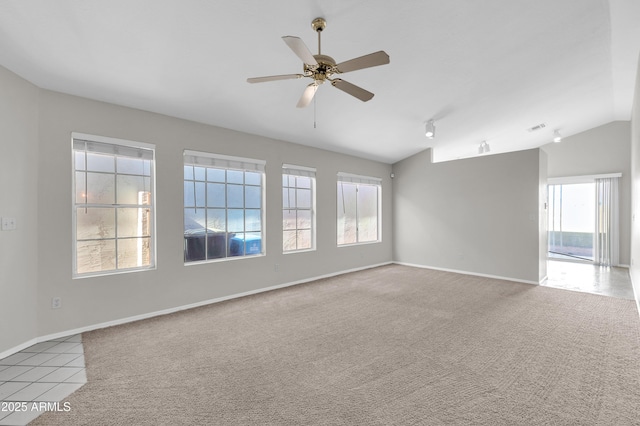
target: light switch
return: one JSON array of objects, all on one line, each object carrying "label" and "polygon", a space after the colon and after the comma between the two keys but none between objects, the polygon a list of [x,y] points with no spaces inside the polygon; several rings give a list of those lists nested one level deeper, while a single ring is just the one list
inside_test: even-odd
[{"label": "light switch", "polygon": [[14,230],[17,228],[16,220],[15,218],[3,217],[1,220],[1,228],[3,231],[7,231]]}]

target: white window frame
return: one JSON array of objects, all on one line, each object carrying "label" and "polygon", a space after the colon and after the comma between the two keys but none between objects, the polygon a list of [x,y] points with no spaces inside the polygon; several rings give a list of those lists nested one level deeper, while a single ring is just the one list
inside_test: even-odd
[{"label": "white window frame", "polygon": [[[207,232],[205,240],[205,254],[203,259],[187,261],[185,249],[183,259],[185,266],[216,262],[220,262],[266,256],[266,199],[265,195],[266,189],[266,176],[265,169],[266,161],[262,160],[189,150],[183,150],[183,163],[184,167],[191,166],[225,170],[225,207],[214,207],[225,210],[225,257],[208,258]],[[229,231],[228,210],[238,208],[228,207],[226,200],[227,188],[228,184],[237,185],[242,185],[243,189],[247,186],[257,186],[245,183],[239,184],[227,182],[227,171],[258,172],[261,176],[260,188],[261,192],[260,201],[260,253],[246,253],[246,245],[243,249],[243,255],[230,255],[230,251],[228,235]],[[183,200],[183,217],[187,208],[205,208],[205,224],[207,220],[207,209],[213,208],[208,206],[205,198],[205,207],[190,206],[186,207]],[[205,182],[205,196],[207,198],[206,182],[198,179],[187,179],[183,177],[183,182]],[[242,209],[246,214],[247,207],[243,205]],[[242,232],[255,233],[246,230]],[[210,182],[219,184],[223,182]]]},{"label": "white window frame", "polygon": [[[156,227],[155,160],[155,145],[146,143],[88,134],[73,132],[71,133],[72,191],[72,274],[73,279],[152,270],[156,269],[157,262],[156,253]],[[117,212],[118,207],[131,207],[141,209],[149,209],[149,226],[150,234],[149,238],[150,260],[150,265],[128,268],[117,268],[117,240],[126,238],[117,236],[117,215],[115,224],[116,229],[114,238],[104,238],[104,240],[116,240],[115,269],[92,272],[78,273],[77,254],[78,237],[77,232],[77,209],[87,207],[112,208]],[[96,204],[80,203],[76,199],[76,192],[77,184],[76,180],[77,172],[83,172],[76,169],[76,148],[81,142],[85,142],[85,150],[92,142],[95,146],[104,145],[111,145],[114,157],[118,156],[118,150],[128,153],[124,157],[132,157],[136,154],[150,156],[150,169],[149,174],[150,182],[149,191],[151,199],[151,204],[122,205],[117,204],[115,199],[113,204],[100,203]],[[107,174],[113,174],[117,178],[118,174],[116,169],[113,173],[103,172]]]},{"label": "white window frame", "polygon": [[[316,250],[316,169],[314,168],[289,164],[283,164],[282,169],[282,173],[283,181],[282,185],[283,195],[282,212],[283,216],[283,226],[282,230],[283,240],[283,254],[291,254]],[[291,210],[302,211],[310,211],[311,221],[310,225],[311,241],[311,247],[289,250],[284,250],[284,235],[286,231],[299,231],[296,224],[296,229],[284,229],[284,213]],[[296,203],[296,207],[284,206],[284,189],[295,189],[298,187],[285,186],[284,181],[284,176],[305,177],[310,178],[310,204],[310,208],[299,208]]]},{"label": "white window frame", "polygon": [[357,196],[356,199],[356,242],[350,243],[339,243],[339,233],[340,229],[338,225],[340,212],[336,210],[336,243],[338,247],[343,247],[356,245],[380,243],[382,240],[382,178],[360,175],[342,172],[338,172],[337,177],[336,205],[338,209],[340,204],[338,198],[341,193],[341,185],[347,184],[356,185],[356,193],[361,185],[374,186],[377,188],[377,238],[374,240],[360,241],[357,208]]}]

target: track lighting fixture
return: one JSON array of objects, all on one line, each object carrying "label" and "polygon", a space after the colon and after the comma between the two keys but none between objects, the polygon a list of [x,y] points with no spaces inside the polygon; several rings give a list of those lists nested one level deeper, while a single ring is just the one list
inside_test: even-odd
[{"label": "track lighting fixture", "polygon": [[435,129],[434,120],[430,120],[426,122],[425,131],[425,136],[429,139],[433,139],[435,136]]},{"label": "track lighting fixture", "polygon": [[562,141],[562,137],[559,131],[560,130],[555,130],[553,134],[553,141],[554,143],[558,143]]},{"label": "track lighting fixture", "polygon": [[479,145],[478,152],[480,154],[486,153],[490,152],[490,148],[489,144],[485,141],[484,141]]}]

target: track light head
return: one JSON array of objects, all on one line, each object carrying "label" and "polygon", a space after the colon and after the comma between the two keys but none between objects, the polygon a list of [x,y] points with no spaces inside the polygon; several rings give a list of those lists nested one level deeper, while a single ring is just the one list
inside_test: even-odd
[{"label": "track light head", "polygon": [[553,134],[553,141],[554,143],[558,143],[562,141],[562,137],[559,131],[560,130],[555,130]]},{"label": "track light head", "polygon": [[425,136],[429,139],[433,139],[435,136],[435,127],[434,120],[428,120],[425,126]]}]

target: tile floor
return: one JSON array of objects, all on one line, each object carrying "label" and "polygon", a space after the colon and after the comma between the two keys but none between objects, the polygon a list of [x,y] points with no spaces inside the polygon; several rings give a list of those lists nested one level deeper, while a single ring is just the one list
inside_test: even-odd
[{"label": "tile floor", "polygon": [[584,262],[575,262],[556,260],[549,260],[547,264],[547,271],[548,279],[541,285],[552,287],[584,292],[599,294],[607,296],[631,300],[634,300],[634,294],[628,269],[619,267],[603,267]]},{"label": "tile floor", "polygon": [[63,410],[71,408],[58,403],[85,384],[87,380],[85,369],[83,347],[80,334],[69,337],[66,337],[36,344],[19,352],[0,360],[0,425],[7,425],[18,426],[25,425],[47,410]]}]

